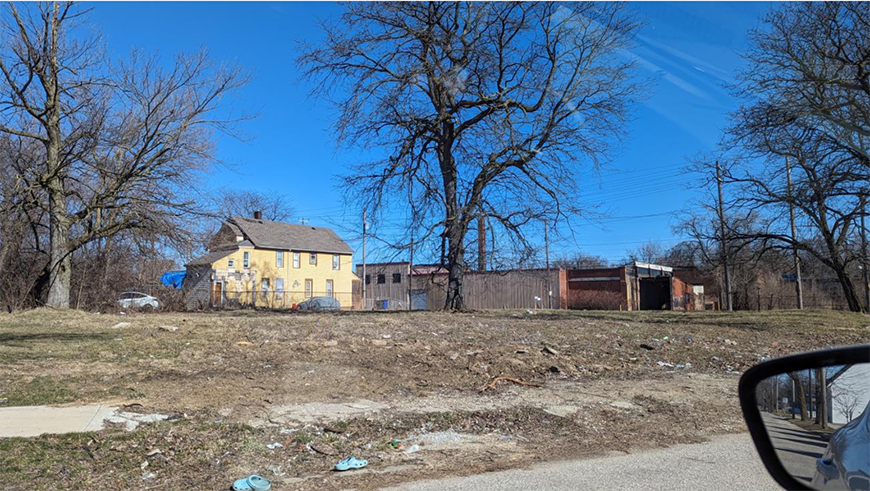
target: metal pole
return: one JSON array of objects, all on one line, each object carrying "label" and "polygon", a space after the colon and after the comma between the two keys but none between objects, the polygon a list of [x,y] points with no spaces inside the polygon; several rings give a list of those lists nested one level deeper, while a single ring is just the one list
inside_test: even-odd
[{"label": "metal pole", "polygon": [[411,306],[412,298],[412,286],[411,282],[414,260],[414,243],[413,232],[411,236],[409,258],[409,263],[407,279],[408,285],[408,297],[408,304],[407,309],[408,311],[412,310]]},{"label": "metal pole", "polygon": [[867,230],[865,226],[866,206],[866,193],[861,195],[861,218],[860,222],[861,228],[863,272],[863,278],[865,298],[865,312],[870,314],[870,266],[870,260],[868,260],[868,249]]},{"label": "metal pole", "polygon": [[552,284],[550,270],[549,252],[548,237],[548,229],[546,221],[544,221],[544,228],[545,250],[545,258],[547,274],[548,289],[547,293],[548,305],[548,309],[552,309]]},{"label": "metal pole", "polygon": [[367,305],[366,300],[366,234],[367,230],[366,215],[366,211],[364,208],[362,218],[362,273],[363,277],[362,286],[362,294],[363,302],[362,309],[365,310]]},{"label": "metal pole", "polygon": [[796,242],[796,233],[795,218],[792,191],[792,184],[789,159],[786,155],[785,161],[789,202],[789,212],[791,232],[791,237],[794,244],[793,250],[795,275],[796,275],[796,290],[797,308],[801,310],[804,308],[802,288],[802,282],[800,262]]},{"label": "metal pole", "polygon": [[478,248],[478,271],[486,271],[486,225],[482,205],[478,215],[478,238],[477,242]]},{"label": "metal pole", "polygon": [[725,294],[725,298],[727,302],[727,311],[733,311],[733,306],[729,268],[725,232],[724,207],[722,193],[722,187],[721,168],[717,158],[716,163],[716,175],[718,195],[718,206],[720,226],[720,245],[724,272]]}]

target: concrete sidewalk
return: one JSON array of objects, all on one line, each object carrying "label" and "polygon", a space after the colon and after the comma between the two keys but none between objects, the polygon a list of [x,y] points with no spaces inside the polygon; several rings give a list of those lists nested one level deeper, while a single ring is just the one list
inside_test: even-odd
[{"label": "concrete sidewalk", "polygon": [[118,411],[120,408],[99,404],[93,405],[62,407],[38,406],[25,406],[0,408],[0,438],[7,437],[32,437],[47,433],[54,434],[95,431],[102,430],[107,422],[124,424],[128,431],[136,428],[139,424],[168,419],[166,415],[156,414],[142,414]]}]

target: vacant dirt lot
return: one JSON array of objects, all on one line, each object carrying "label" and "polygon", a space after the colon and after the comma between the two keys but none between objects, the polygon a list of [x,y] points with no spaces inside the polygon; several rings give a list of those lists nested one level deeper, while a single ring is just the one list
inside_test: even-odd
[{"label": "vacant dirt lot", "polygon": [[[98,402],[122,405],[129,411],[174,415],[173,420],[143,426],[131,433],[116,427],[97,433],[0,440],[0,479],[8,489],[223,489],[234,479],[255,472],[273,480],[276,489],[369,489],[419,478],[472,473],[525,465],[538,461],[636,450],[702,440],[713,434],[744,431],[735,393],[739,373],[761,359],[814,348],[870,342],[870,321],[863,315],[832,312],[720,313],[486,312],[453,315],[437,313],[356,313],[303,315],[253,312],[108,315],[41,310],[0,317],[0,396],[6,406]],[[366,470],[340,474],[330,468],[348,454],[370,460]],[[540,387],[502,381],[482,391],[497,376],[508,376]],[[389,443],[401,439],[400,449]]]}]

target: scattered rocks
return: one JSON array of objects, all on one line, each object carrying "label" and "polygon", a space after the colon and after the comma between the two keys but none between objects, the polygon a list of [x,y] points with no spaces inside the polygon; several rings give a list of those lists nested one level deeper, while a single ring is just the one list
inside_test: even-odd
[{"label": "scattered rocks", "polygon": [[643,343],[639,345],[640,348],[651,351],[655,349],[654,347],[644,343]]},{"label": "scattered rocks", "polygon": [[169,332],[176,332],[180,329],[176,326],[168,325],[161,325],[157,327],[159,330]]},{"label": "scattered rocks", "polygon": [[544,346],[544,347],[541,351],[543,352],[542,353],[551,355],[556,356],[560,355],[558,351],[548,346]]}]

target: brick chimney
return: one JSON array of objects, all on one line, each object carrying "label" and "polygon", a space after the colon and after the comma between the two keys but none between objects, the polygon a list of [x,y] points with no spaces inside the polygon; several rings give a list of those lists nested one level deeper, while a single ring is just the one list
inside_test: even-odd
[{"label": "brick chimney", "polygon": [[253,218],[256,220],[260,220],[262,219],[262,215],[261,211],[258,210],[253,212]]}]

